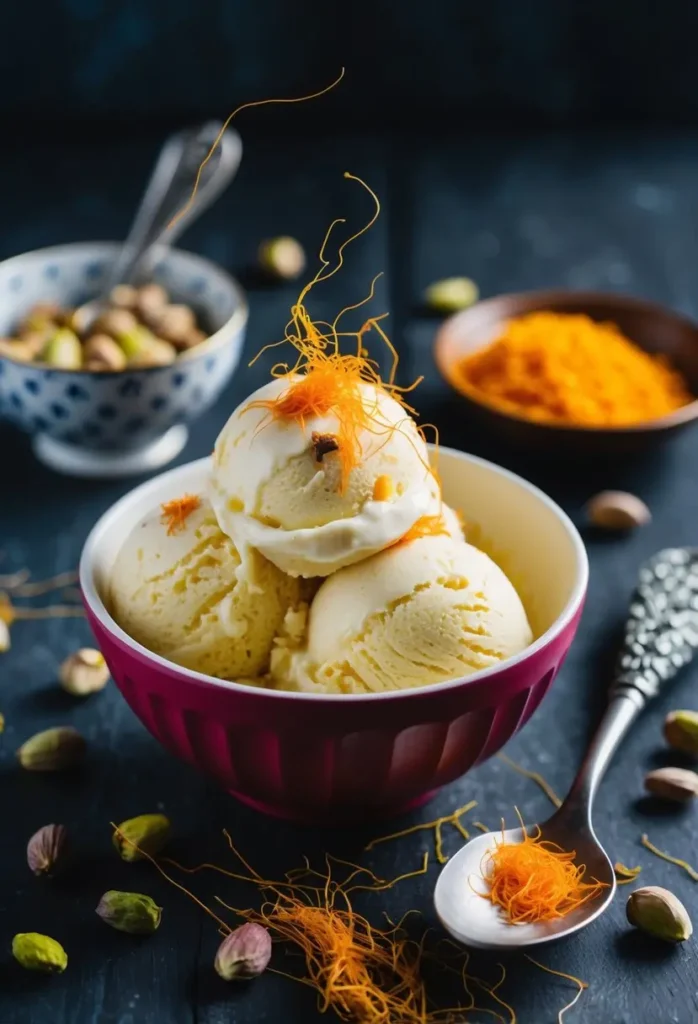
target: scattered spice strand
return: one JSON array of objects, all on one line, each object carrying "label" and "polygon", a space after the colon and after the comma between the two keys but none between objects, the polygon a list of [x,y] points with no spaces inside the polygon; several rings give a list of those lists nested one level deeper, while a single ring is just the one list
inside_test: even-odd
[{"label": "scattered spice strand", "polygon": [[684,378],[672,368],[664,357],[649,354],[625,336],[615,324],[597,322],[585,315],[542,311],[536,311],[511,319],[493,343],[462,359],[450,369],[454,386],[503,412],[539,422],[568,424],[588,427],[625,426],[660,418],[693,400]]},{"label": "scattered spice strand", "polygon": [[554,843],[541,839],[541,830],[536,826],[533,835],[525,831],[523,842],[510,844],[504,840],[504,828],[501,842],[496,841],[493,849],[487,851],[483,859],[482,877],[488,887],[486,892],[474,889],[476,893],[499,907],[511,924],[534,923],[562,918],[599,895],[606,885],[598,881],[584,882],[585,866],[574,864],[575,851],[566,851]]},{"label": "scattered spice strand", "polygon": [[[368,222],[339,245],[335,264],[332,268],[324,253],[334,228],[345,221],[340,217],[331,223],[319,252],[320,268],[302,290],[291,310],[291,318],[282,341],[264,347],[253,362],[269,349],[288,342],[298,353],[295,364],[279,363],[270,370],[273,378],[288,380],[288,387],[273,399],[256,400],[247,405],[245,409],[265,409],[268,414],[258,429],[263,429],[271,419],[293,420],[304,430],[307,420],[332,414],[337,420],[336,453],[341,469],[340,490],[346,489],[349,476],[362,458],[361,433],[387,438],[401,427],[383,416],[378,406],[378,395],[383,394],[393,398],[405,411],[405,423],[415,411],[405,402],[405,396],[421,382],[421,377],[405,388],[394,383],[398,360],[397,351],[380,324],[387,314],[369,317],[356,332],[339,331],[339,322],[346,313],[359,308],[373,299],[379,274],[372,281],[369,293],[364,299],[341,310],[332,323],[313,322],[305,306],[307,296],[314,286],[329,279],[342,268],[345,248],[370,229],[378,218],[381,209],[378,197],[363,180],[346,171],[344,177],[360,184],[372,198],[375,208]],[[383,381],[378,363],[369,357],[364,346],[364,336],[373,330],[380,336],[392,360],[388,380]],[[340,349],[340,338],[354,338],[355,351],[343,353]],[[364,385],[372,386],[376,392],[375,402],[365,394]]]},{"label": "scattered spice strand", "polygon": [[[418,870],[386,882],[369,869],[327,854],[325,873],[313,870],[305,858],[305,866],[286,873],[286,881],[274,882],[262,878],[235,847],[229,834],[223,831],[229,847],[245,872],[231,871],[208,862],[189,869],[166,857],[165,862],[190,875],[206,869],[250,883],[272,895],[259,910],[233,908],[217,897],[219,904],[247,920],[270,928],[281,939],[292,943],[305,953],[307,978],[270,968],[273,972],[318,990],[321,1012],[332,1008],[341,1020],[358,1024],[389,1024],[399,1020],[403,1024],[453,1024],[469,1011],[487,1013],[504,1024],[501,1014],[476,1004],[470,985],[477,985],[508,1013],[508,1024],[517,1024],[515,1009],[498,994],[507,974],[503,965],[499,964],[500,978],[494,985],[468,973],[470,954],[449,939],[442,939],[430,954],[425,947],[428,931],[418,941],[407,937],[402,928],[411,911],[396,923],[387,918],[390,929],[379,929],[353,910],[348,897],[348,883],[364,873],[373,884],[352,886],[377,892],[426,871],[428,854]],[[430,1009],[420,968],[425,955],[437,960],[441,967],[460,976],[469,1003],[442,1009]],[[165,871],[160,862],[144,851],[140,851],[166,881],[184,893],[216,921],[224,937],[234,930],[211,909]],[[558,1012],[558,1023],[575,1004],[588,984],[579,978],[554,970],[527,956],[533,965],[548,973],[574,982],[580,987],[576,997]],[[341,883],[332,878],[332,863],[350,868],[350,873]],[[460,965],[457,969],[447,962],[443,948],[452,949]],[[313,886],[297,881],[305,877],[316,877],[321,884]]]},{"label": "scattered spice strand", "polygon": [[441,865],[449,859],[443,854],[442,845],[442,825],[450,824],[457,828],[465,840],[471,837],[460,821],[460,817],[477,806],[477,801],[471,801],[449,815],[443,816],[427,823],[415,825],[391,834],[374,839],[365,847],[365,851],[369,851],[379,844],[397,839],[424,830],[430,830],[434,831],[435,854],[437,860]]},{"label": "scattered spice strand", "polygon": [[641,838],[642,845],[658,857],[677,866],[682,868],[694,881],[698,882],[698,871],[691,864],[684,860],[675,857],[657,848],[649,839],[647,834],[643,834]]},{"label": "scattered spice strand", "polygon": [[77,605],[53,605],[34,608],[13,606],[13,620],[33,620],[59,618],[84,617],[85,613],[83,608]]},{"label": "scattered spice strand", "polygon": [[557,795],[551,786],[540,773],[526,769],[511,759],[505,753],[499,753],[497,757],[517,772],[527,778],[535,782],[542,790],[557,809],[562,805],[562,801]]},{"label": "scattered spice strand", "polygon": [[[79,576],[78,571],[67,571],[41,581],[30,581],[28,574],[13,586],[6,587],[11,590],[13,597],[28,597],[41,596],[52,591],[72,586],[78,582]],[[78,591],[78,598],[81,593]]]},{"label": "scattered spice strand", "polygon": [[578,986],[578,990],[574,998],[561,1009],[558,1014],[558,1024],[562,1024],[564,1014],[575,1005],[581,996],[584,990],[588,988],[588,984],[580,979],[567,973],[555,970],[542,964],[527,954],[523,954],[527,959],[538,968],[552,975],[566,979],[574,983]]},{"label": "scattered spice strand", "polygon": [[489,833],[491,830],[483,823],[479,821],[475,821],[471,824],[480,831],[485,834]]},{"label": "scattered spice strand", "polygon": [[187,518],[201,506],[201,498],[197,495],[186,494],[179,498],[161,504],[163,525],[167,525],[167,536],[172,535],[184,529]]},{"label": "scattered spice strand", "polygon": [[[220,905],[248,921],[268,927],[277,937],[298,947],[305,956],[306,978],[269,968],[274,972],[314,988],[318,992],[320,1012],[331,1010],[344,1022],[386,1024],[399,1020],[403,1024],[448,1024],[463,1010],[461,1006],[435,1010],[429,1009],[421,969],[426,933],[420,941],[408,938],[403,932],[402,921],[386,929],[376,928],[365,918],[354,911],[344,886],[333,879],[329,860],[325,876],[320,873],[323,885],[311,886],[289,881],[278,883],[263,879],[237,850],[228,834],[224,833],[232,852],[248,874],[230,873],[258,887],[268,897],[259,910],[232,907],[217,897]],[[167,873],[157,860],[140,850],[166,880],[188,895],[218,923],[224,935],[233,931],[218,915]],[[365,870],[356,864],[353,872]]]},{"label": "scattered spice strand", "polygon": [[322,96],[334,89],[344,77],[345,69],[342,67],[338,76],[334,81],[324,88],[313,93],[298,97],[273,98],[246,102],[238,106],[225,120],[209,150],[199,167],[197,172],[191,194],[185,205],[173,218],[167,227],[171,228],[183,218],[189,210],[198,192],[202,173],[221,141],[228,127],[237,114],[246,109],[273,104],[291,104],[305,102]]},{"label": "scattered spice strand", "polygon": [[618,885],[630,884],[638,877],[642,870],[640,866],[630,868],[619,862],[614,863],[614,872],[616,877],[616,881]]},{"label": "scattered spice strand", "polygon": [[26,568],[13,573],[0,575],[0,589],[7,590],[12,590],[30,580],[30,572]]}]

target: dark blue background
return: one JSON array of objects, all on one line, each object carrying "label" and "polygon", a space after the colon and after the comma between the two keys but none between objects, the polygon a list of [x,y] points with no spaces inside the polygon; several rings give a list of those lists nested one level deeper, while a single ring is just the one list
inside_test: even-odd
[{"label": "dark blue background", "polygon": [[[344,63],[351,70],[344,88],[322,106],[304,109],[300,124],[320,124],[331,133],[346,130],[347,119],[364,129],[397,125],[418,133],[435,126],[465,137],[474,121],[517,120],[525,113],[537,122],[567,124],[592,119],[676,120],[693,117],[698,109],[695,62],[698,9],[686,0],[639,4],[628,0],[431,0],[354,0],[349,4],[330,0],[55,0],[4,4],[0,48],[0,114],[29,134],[75,119],[100,120],[107,129],[119,118],[131,129],[138,121],[208,116],[225,113],[242,100],[314,90]],[[299,115],[271,109],[249,119],[259,128],[282,125],[295,132]]]},{"label": "dark blue background", "polygon": [[[390,310],[390,333],[400,350],[402,380],[426,375],[415,402],[424,420],[438,423],[445,443],[493,458],[541,484],[583,526],[583,503],[602,486],[626,486],[644,497],[654,513],[652,525],[628,538],[603,539],[585,532],[592,568],[589,600],[574,648],[548,699],[508,752],[565,792],[602,706],[620,626],[640,562],[663,545],[696,543],[698,437],[692,432],[639,463],[541,463],[476,432],[436,373],[430,351],[437,322],[419,314],[423,287],[446,274],[468,273],[484,293],[558,285],[626,291],[669,303],[694,318],[698,313],[698,137],[693,127],[696,12],[675,0],[652,12],[631,3],[496,3],[205,4],[66,0],[5,7],[0,45],[0,121],[6,122],[0,170],[0,258],[38,246],[78,239],[123,236],[161,139],[171,125],[226,112],[241,101],[317,88],[347,63],[347,81],[331,96],[306,106],[248,111],[238,125],[247,146],[240,174],[229,192],[182,241],[242,275],[263,236],[292,233],[314,253],[331,218],[364,219],[367,199],[341,176],[346,168],[365,177],[383,199],[383,215],[350,253],[342,274],[314,294],[313,311],[321,318],[363,295],[374,272],[383,270],[374,311]],[[356,858],[376,829],[332,833],[277,824],[248,811],[163,751],[135,719],[113,687],[83,703],[66,697],[55,683],[59,662],[90,636],[83,621],[16,624],[11,653],[0,656],[0,709],[8,721],[0,743],[0,1022],[14,1024],[309,1024],[319,1019],[312,992],[272,975],[243,990],[222,984],[211,969],[218,938],[213,923],[145,866],[121,865],[110,846],[108,821],[163,808],[175,824],[173,854],[189,864],[208,859],[228,864],[220,829],[227,827],[260,871],[277,876],[307,855],[320,862],[325,851]],[[624,889],[603,919],[582,935],[540,953],[542,962],[586,979],[591,986],[566,1021],[605,1024],[693,1024],[698,1015],[695,941],[675,950],[629,932],[624,919]],[[28,565],[37,577],[75,567],[83,541],[98,515],[137,481],[87,482],[60,478],[35,465],[26,439],[0,424],[0,573]],[[643,772],[667,760],[659,730],[669,707],[697,705],[694,668],[640,721],[609,772],[596,809],[597,830],[614,858],[644,866],[640,881],[671,887],[697,917],[695,883],[639,845],[643,830],[664,847],[696,859],[696,809],[666,811],[642,799]],[[546,797],[495,759],[442,793],[430,808],[395,828],[478,799],[477,816],[493,825],[516,804],[528,821],[548,813]],[[73,777],[42,778],[18,771],[13,752],[33,731],[60,723],[75,723],[90,742],[86,769]],[[511,956],[503,996],[517,1008],[520,1024],[551,1024],[574,989]],[[149,891],[164,907],[161,931],[144,941],[110,931],[93,914],[101,892],[111,887]],[[24,847],[30,834],[48,821],[64,821],[73,835],[76,868],[63,880],[44,885],[27,872]],[[46,979],[23,973],[8,956],[13,933],[33,929],[55,935],[70,953],[66,974]],[[209,416],[197,424],[181,461],[205,455],[232,407],[265,378],[262,364],[248,371],[245,358],[230,387]],[[247,357],[280,335],[295,289],[253,287]],[[364,905],[372,916],[418,908],[431,924],[432,872]],[[428,843],[419,836],[371,854],[370,865],[386,876],[411,870]],[[255,894],[201,877],[196,892],[249,906]],[[479,955],[474,972],[496,979],[494,960]],[[438,979],[432,990],[442,1005],[459,995]],[[495,1018],[471,1013],[471,1024]]]}]

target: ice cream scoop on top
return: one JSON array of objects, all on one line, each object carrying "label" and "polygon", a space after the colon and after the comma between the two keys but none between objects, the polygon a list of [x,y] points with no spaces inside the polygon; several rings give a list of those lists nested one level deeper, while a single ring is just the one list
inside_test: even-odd
[{"label": "ice cream scoop on top", "polygon": [[[238,406],[217,438],[206,495],[176,497],[142,521],[127,540],[112,577],[111,604],[116,619],[134,638],[162,656],[211,675],[280,688],[341,693],[369,693],[436,683],[479,671],[521,651],[533,638],[521,600],[501,569],[477,548],[466,544],[456,514],[444,504],[425,440],[407,398],[415,385],[403,389],[396,382],[397,354],[382,327],[383,316],[369,317],[357,331],[344,330],[344,315],[373,299],[375,278],[367,298],[340,312],[332,323],[314,323],[305,305],[310,290],[342,268],[345,247],[374,223],[381,205],[363,181],[376,207],[368,223],[339,246],[334,262],[324,256],[334,221],[320,250],[320,269],[300,293],[282,341],[295,361],[276,363],[269,381]],[[368,334],[378,334],[391,359],[385,379],[364,345]]]}]

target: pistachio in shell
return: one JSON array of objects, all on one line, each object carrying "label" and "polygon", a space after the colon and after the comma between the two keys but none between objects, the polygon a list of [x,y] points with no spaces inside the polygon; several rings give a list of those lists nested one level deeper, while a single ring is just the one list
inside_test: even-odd
[{"label": "pistachio in shell", "polygon": [[682,942],[689,938],[693,931],[692,923],[685,907],[672,892],[661,887],[647,886],[636,890],[630,894],[626,906],[626,912],[629,923],[658,939],[669,942]]},{"label": "pistachio in shell", "polygon": [[294,280],[305,270],[306,258],[303,247],[297,240],[290,236],[282,236],[263,241],[259,246],[258,257],[261,268],[269,275],[284,280]]},{"label": "pistachio in shell", "polygon": [[457,312],[468,308],[476,303],[480,294],[475,282],[467,277],[453,277],[432,283],[425,289],[424,298],[427,306],[434,311],[445,314]]},{"label": "pistachio in shell", "polygon": [[41,361],[52,367],[65,370],[76,370],[81,368],[83,360],[82,346],[76,333],[68,328],[59,328],[47,343],[41,355]]},{"label": "pistachio in shell", "polygon": [[85,741],[78,731],[70,726],[62,726],[48,729],[36,734],[26,741],[16,753],[22,767],[30,771],[60,771],[73,767],[84,758],[86,747]]},{"label": "pistachio in shell", "polygon": [[155,856],[165,847],[171,836],[171,823],[164,814],[145,814],[126,820],[116,827],[113,836],[113,843],[120,856],[124,861],[131,862],[144,859],[146,855]]},{"label": "pistachio in shell", "polygon": [[218,949],[214,963],[215,971],[225,980],[246,980],[259,976],[266,968],[270,960],[272,951],[272,941],[269,931],[260,924],[249,922],[239,927],[226,936]]},{"label": "pistachio in shell", "polygon": [[664,735],[667,742],[672,748],[694,756],[698,756],[698,711],[684,709],[670,712],[666,717],[664,725]]},{"label": "pistachio in shell", "polygon": [[151,897],[144,894],[111,890],[104,893],[96,909],[96,913],[103,921],[114,929],[128,933],[140,935],[151,934],[156,931],[160,924],[162,909],[153,901]]},{"label": "pistachio in shell", "polygon": [[12,953],[17,962],[25,969],[52,974],[62,973],[67,968],[68,958],[63,946],[51,937],[38,933],[30,933],[20,933],[14,936],[12,943]]},{"label": "pistachio in shell", "polygon": [[109,669],[102,653],[98,650],[90,648],[82,648],[64,660],[60,667],[59,676],[62,687],[69,693],[76,696],[84,696],[103,690],[110,677]]},{"label": "pistachio in shell", "polygon": [[686,802],[698,796],[698,773],[690,770],[678,767],[663,767],[650,772],[645,776],[645,787],[648,792],[660,798],[676,802]]},{"label": "pistachio in shell", "polygon": [[50,876],[56,874],[63,865],[65,858],[67,831],[64,825],[58,824],[50,824],[42,827],[31,837],[27,845],[27,860],[30,870],[37,876],[46,875]]}]

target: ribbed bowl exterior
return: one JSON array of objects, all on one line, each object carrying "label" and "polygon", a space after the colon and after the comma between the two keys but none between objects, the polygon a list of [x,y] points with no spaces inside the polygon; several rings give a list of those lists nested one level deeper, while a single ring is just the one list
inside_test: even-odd
[{"label": "ribbed bowl exterior", "polygon": [[582,599],[573,616],[545,644],[482,678],[392,694],[387,697],[332,697],[301,700],[294,694],[275,693],[194,678],[130,645],[108,630],[87,606],[87,616],[116,683],[136,715],[167,750],[217,779],[233,796],[265,813],[295,820],[332,822],[391,816],[414,806],[500,749],[529,719],[550,687],[570,647],[581,616]]}]

